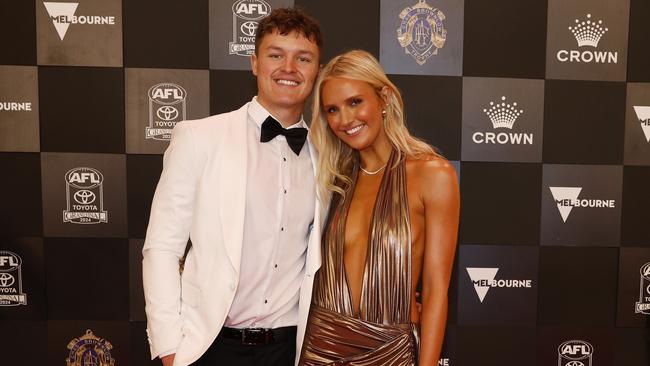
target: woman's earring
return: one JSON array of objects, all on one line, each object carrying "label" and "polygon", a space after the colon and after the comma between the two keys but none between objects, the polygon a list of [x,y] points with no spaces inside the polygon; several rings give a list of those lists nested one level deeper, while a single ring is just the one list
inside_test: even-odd
[{"label": "woman's earring", "polygon": [[387,113],[386,109],[382,109],[381,113],[383,121],[386,122]]}]

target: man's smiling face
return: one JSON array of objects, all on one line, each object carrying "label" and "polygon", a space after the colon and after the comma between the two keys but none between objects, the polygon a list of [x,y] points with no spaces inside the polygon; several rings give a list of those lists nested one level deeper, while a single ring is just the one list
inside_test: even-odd
[{"label": "man's smiling face", "polygon": [[274,32],[264,36],[256,53],[252,58],[252,72],[257,77],[258,95],[258,101],[273,114],[276,110],[289,109],[302,109],[306,100],[311,93],[319,68],[319,49],[316,43],[296,32],[292,32],[285,35]]}]

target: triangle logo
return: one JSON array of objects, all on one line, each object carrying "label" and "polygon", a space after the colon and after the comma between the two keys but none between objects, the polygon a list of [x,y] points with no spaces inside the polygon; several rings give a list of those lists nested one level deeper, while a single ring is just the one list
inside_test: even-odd
[{"label": "triangle logo", "polygon": [[71,23],[62,21],[59,17],[63,17],[67,20],[71,19],[74,15],[78,6],[78,3],[52,2],[43,2],[44,5],[49,15],[60,38],[63,42],[63,40]]},{"label": "triangle logo", "polygon": [[645,136],[648,142],[650,142],[650,106],[634,106],[635,114],[636,112],[637,117],[641,123],[642,128]]},{"label": "triangle logo", "polygon": [[566,222],[572,209],[573,209],[573,205],[565,205],[562,201],[568,200],[573,203],[578,197],[582,189],[581,187],[549,187],[560,214],[564,222]]},{"label": "triangle logo", "polygon": [[466,268],[466,269],[474,286],[474,288],[478,296],[481,303],[483,302],[490,288],[490,284],[494,279],[499,269],[497,268],[470,268]]}]

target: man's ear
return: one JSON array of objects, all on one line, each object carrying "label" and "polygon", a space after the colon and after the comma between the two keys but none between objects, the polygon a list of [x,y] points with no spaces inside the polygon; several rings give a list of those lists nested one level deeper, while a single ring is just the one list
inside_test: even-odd
[{"label": "man's ear", "polygon": [[314,82],[317,80],[320,75],[320,74],[322,71],[324,66],[323,64],[319,64],[318,69],[316,75],[316,79],[315,77]]},{"label": "man's ear", "polygon": [[256,77],[257,75],[257,55],[254,53],[251,57],[251,66],[252,72]]}]

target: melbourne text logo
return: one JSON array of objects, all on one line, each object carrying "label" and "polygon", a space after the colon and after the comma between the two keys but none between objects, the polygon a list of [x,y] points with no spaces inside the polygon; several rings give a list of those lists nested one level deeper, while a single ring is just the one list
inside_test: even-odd
[{"label": "melbourne text logo", "polygon": [[447,35],[447,31],[444,27],[443,23],[445,16],[442,11],[427,4],[425,0],[418,0],[417,4],[405,8],[400,12],[399,17],[401,21],[397,33],[397,38],[401,47],[405,50],[406,53],[412,56],[419,65],[423,65],[432,55],[436,55],[440,49],[444,46]]},{"label": "melbourne text logo", "polygon": [[62,42],[63,41],[71,24],[88,25],[115,25],[115,16],[93,15],[75,15],[79,3],[69,2],[43,2],[46,10]]},{"label": "melbourne text logo", "polygon": [[467,267],[466,269],[476,292],[480,302],[483,303],[484,300],[488,292],[491,288],[532,288],[532,280],[499,279],[494,279],[500,268],[485,268]]},{"label": "melbourne text logo", "polygon": [[641,125],[641,127],[646,138],[647,142],[650,142],[650,106],[634,106],[635,113]]},{"label": "melbourne text logo", "polygon": [[22,274],[21,270],[22,264],[22,259],[15,253],[8,251],[0,251],[0,306],[8,306],[27,305],[27,297],[22,288]]},{"label": "melbourne text logo", "polygon": [[63,222],[67,222],[77,224],[87,224],[108,223],[108,215],[103,206],[103,175],[96,169],[85,167],[80,167],[69,170],[65,175],[67,209],[63,211]]},{"label": "melbourne text logo", "polygon": [[615,208],[616,204],[614,199],[581,199],[578,197],[582,191],[582,187],[549,187],[563,222],[567,222],[568,217],[574,208]]},{"label": "melbourne text logo", "polygon": [[6,102],[0,101],[0,111],[6,111],[31,112],[32,110],[32,103],[30,102]]},{"label": "melbourne text logo", "polygon": [[598,50],[598,45],[602,37],[608,32],[608,28],[605,27],[602,20],[597,21],[593,19],[591,14],[587,14],[585,19],[575,19],[574,24],[568,27],[568,31],[571,32],[577,43],[578,49],[564,50],[559,50],[556,54],[557,60],[561,62],[582,63],[611,63],[616,64],[618,59],[618,52],[606,51]]}]

